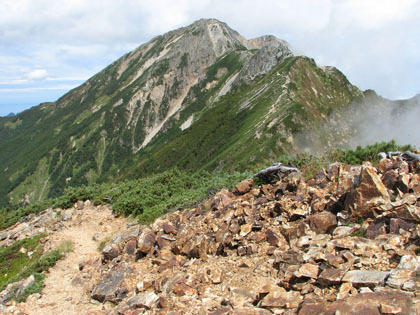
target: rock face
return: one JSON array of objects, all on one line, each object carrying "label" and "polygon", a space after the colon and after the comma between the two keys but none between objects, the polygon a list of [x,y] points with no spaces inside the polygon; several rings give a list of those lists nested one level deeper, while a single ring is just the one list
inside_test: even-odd
[{"label": "rock face", "polygon": [[[417,314],[420,310],[420,276],[419,243],[420,231],[417,218],[408,209],[420,209],[419,198],[408,189],[404,195],[396,184],[392,190],[381,183],[388,170],[376,169],[370,166],[350,166],[335,164],[324,170],[323,175],[340,170],[340,176],[323,176],[320,172],[316,178],[305,181],[300,173],[292,173],[273,184],[257,186],[249,180],[239,183],[232,191],[222,190],[206,203],[207,209],[199,207],[176,211],[148,226],[141,226],[129,232],[121,231],[119,239],[121,249],[130,246],[131,252],[123,251],[111,261],[105,258],[101,279],[92,291],[92,297],[100,301],[111,301],[117,304],[115,311],[121,314],[149,313],[235,314]],[[406,169],[394,168],[397,173],[407,175],[407,188],[416,185],[417,166],[413,164]],[[367,233],[380,225],[381,233]],[[369,205],[361,211],[362,201]],[[384,199],[387,203],[378,203],[377,198]],[[83,272],[97,272],[86,267]],[[343,202],[345,195],[347,204]],[[356,223],[352,217],[358,218]]]}]

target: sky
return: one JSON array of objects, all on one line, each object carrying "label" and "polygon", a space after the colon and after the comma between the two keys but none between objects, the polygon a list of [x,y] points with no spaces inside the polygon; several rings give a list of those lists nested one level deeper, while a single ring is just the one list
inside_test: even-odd
[{"label": "sky", "polygon": [[151,0],[0,0],[0,116],[19,112],[42,102],[54,101],[123,55],[156,36],[179,27],[186,26],[201,18],[216,18],[224,22],[248,39],[268,34],[274,35],[287,41],[295,52],[314,58],[318,64],[335,66],[344,73],[351,82],[363,90],[373,89],[382,96],[392,99],[409,98],[420,92],[420,0],[268,0],[264,1],[246,0]]}]

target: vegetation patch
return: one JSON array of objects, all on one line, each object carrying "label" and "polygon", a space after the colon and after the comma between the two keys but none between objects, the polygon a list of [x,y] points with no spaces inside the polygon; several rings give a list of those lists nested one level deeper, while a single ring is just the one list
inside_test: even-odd
[{"label": "vegetation patch", "polygon": [[[73,246],[72,242],[66,241],[59,245],[58,249],[43,254],[43,246],[39,241],[46,234],[40,234],[34,237],[21,240],[14,242],[11,246],[0,249],[0,291],[3,291],[9,284],[13,284],[8,296],[7,300],[15,300],[19,302],[25,301],[29,295],[41,291],[44,286],[44,282],[45,276],[43,272],[48,270],[55,265],[57,261],[63,257],[68,252],[72,250]],[[23,292],[19,292],[19,287],[17,282],[26,279],[32,275],[34,276],[34,282],[25,288]]]}]

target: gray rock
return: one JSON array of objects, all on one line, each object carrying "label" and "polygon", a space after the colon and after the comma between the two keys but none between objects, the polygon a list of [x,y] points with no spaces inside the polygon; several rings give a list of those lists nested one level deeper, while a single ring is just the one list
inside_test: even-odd
[{"label": "gray rock", "polygon": [[109,301],[115,303],[121,301],[125,296],[127,292],[124,283],[125,274],[131,270],[124,268],[117,268],[119,269],[112,270],[106,275],[92,291],[92,298],[100,302]]},{"label": "gray rock", "polygon": [[385,280],[391,272],[374,271],[362,270],[351,270],[346,273],[343,278],[342,281],[351,283],[355,286],[382,286],[385,284]]},{"label": "gray rock", "polygon": [[62,216],[62,220],[64,221],[68,221],[71,220],[74,212],[72,209],[68,209],[66,210],[65,210]]},{"label": "gray rock", "polygon": [[0,236],[0,241],[2,241],[8,238],[9,234],[8,232],[3,232],[5,233],[1,233]]}]

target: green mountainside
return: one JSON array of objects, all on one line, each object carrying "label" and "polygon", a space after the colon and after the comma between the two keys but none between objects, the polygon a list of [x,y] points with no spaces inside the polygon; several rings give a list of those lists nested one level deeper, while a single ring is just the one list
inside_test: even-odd
[{"label": "green mountainside", "polygon": [[16,205],[58,196],[68,187],[137,178],[162,172],[171,168],[212,171],[217,170],[243,170],[252,165],[267,163],[286,153],[292,153],[306,148],[302,130],[318,130],[318,135],[327,132],[321,127],[335,114],[366,95],[352,85],[340,71],[331,67],[318,67],[311,58],[293,55],[286,42],[269,35],[248,41],[219,20],[199,20],[187,27],[176,30],[155,38],[119,59],[78,87],[69,92],[55,102],[44,103],[11,117],[0,117],[0,207],[10,204]]}]

